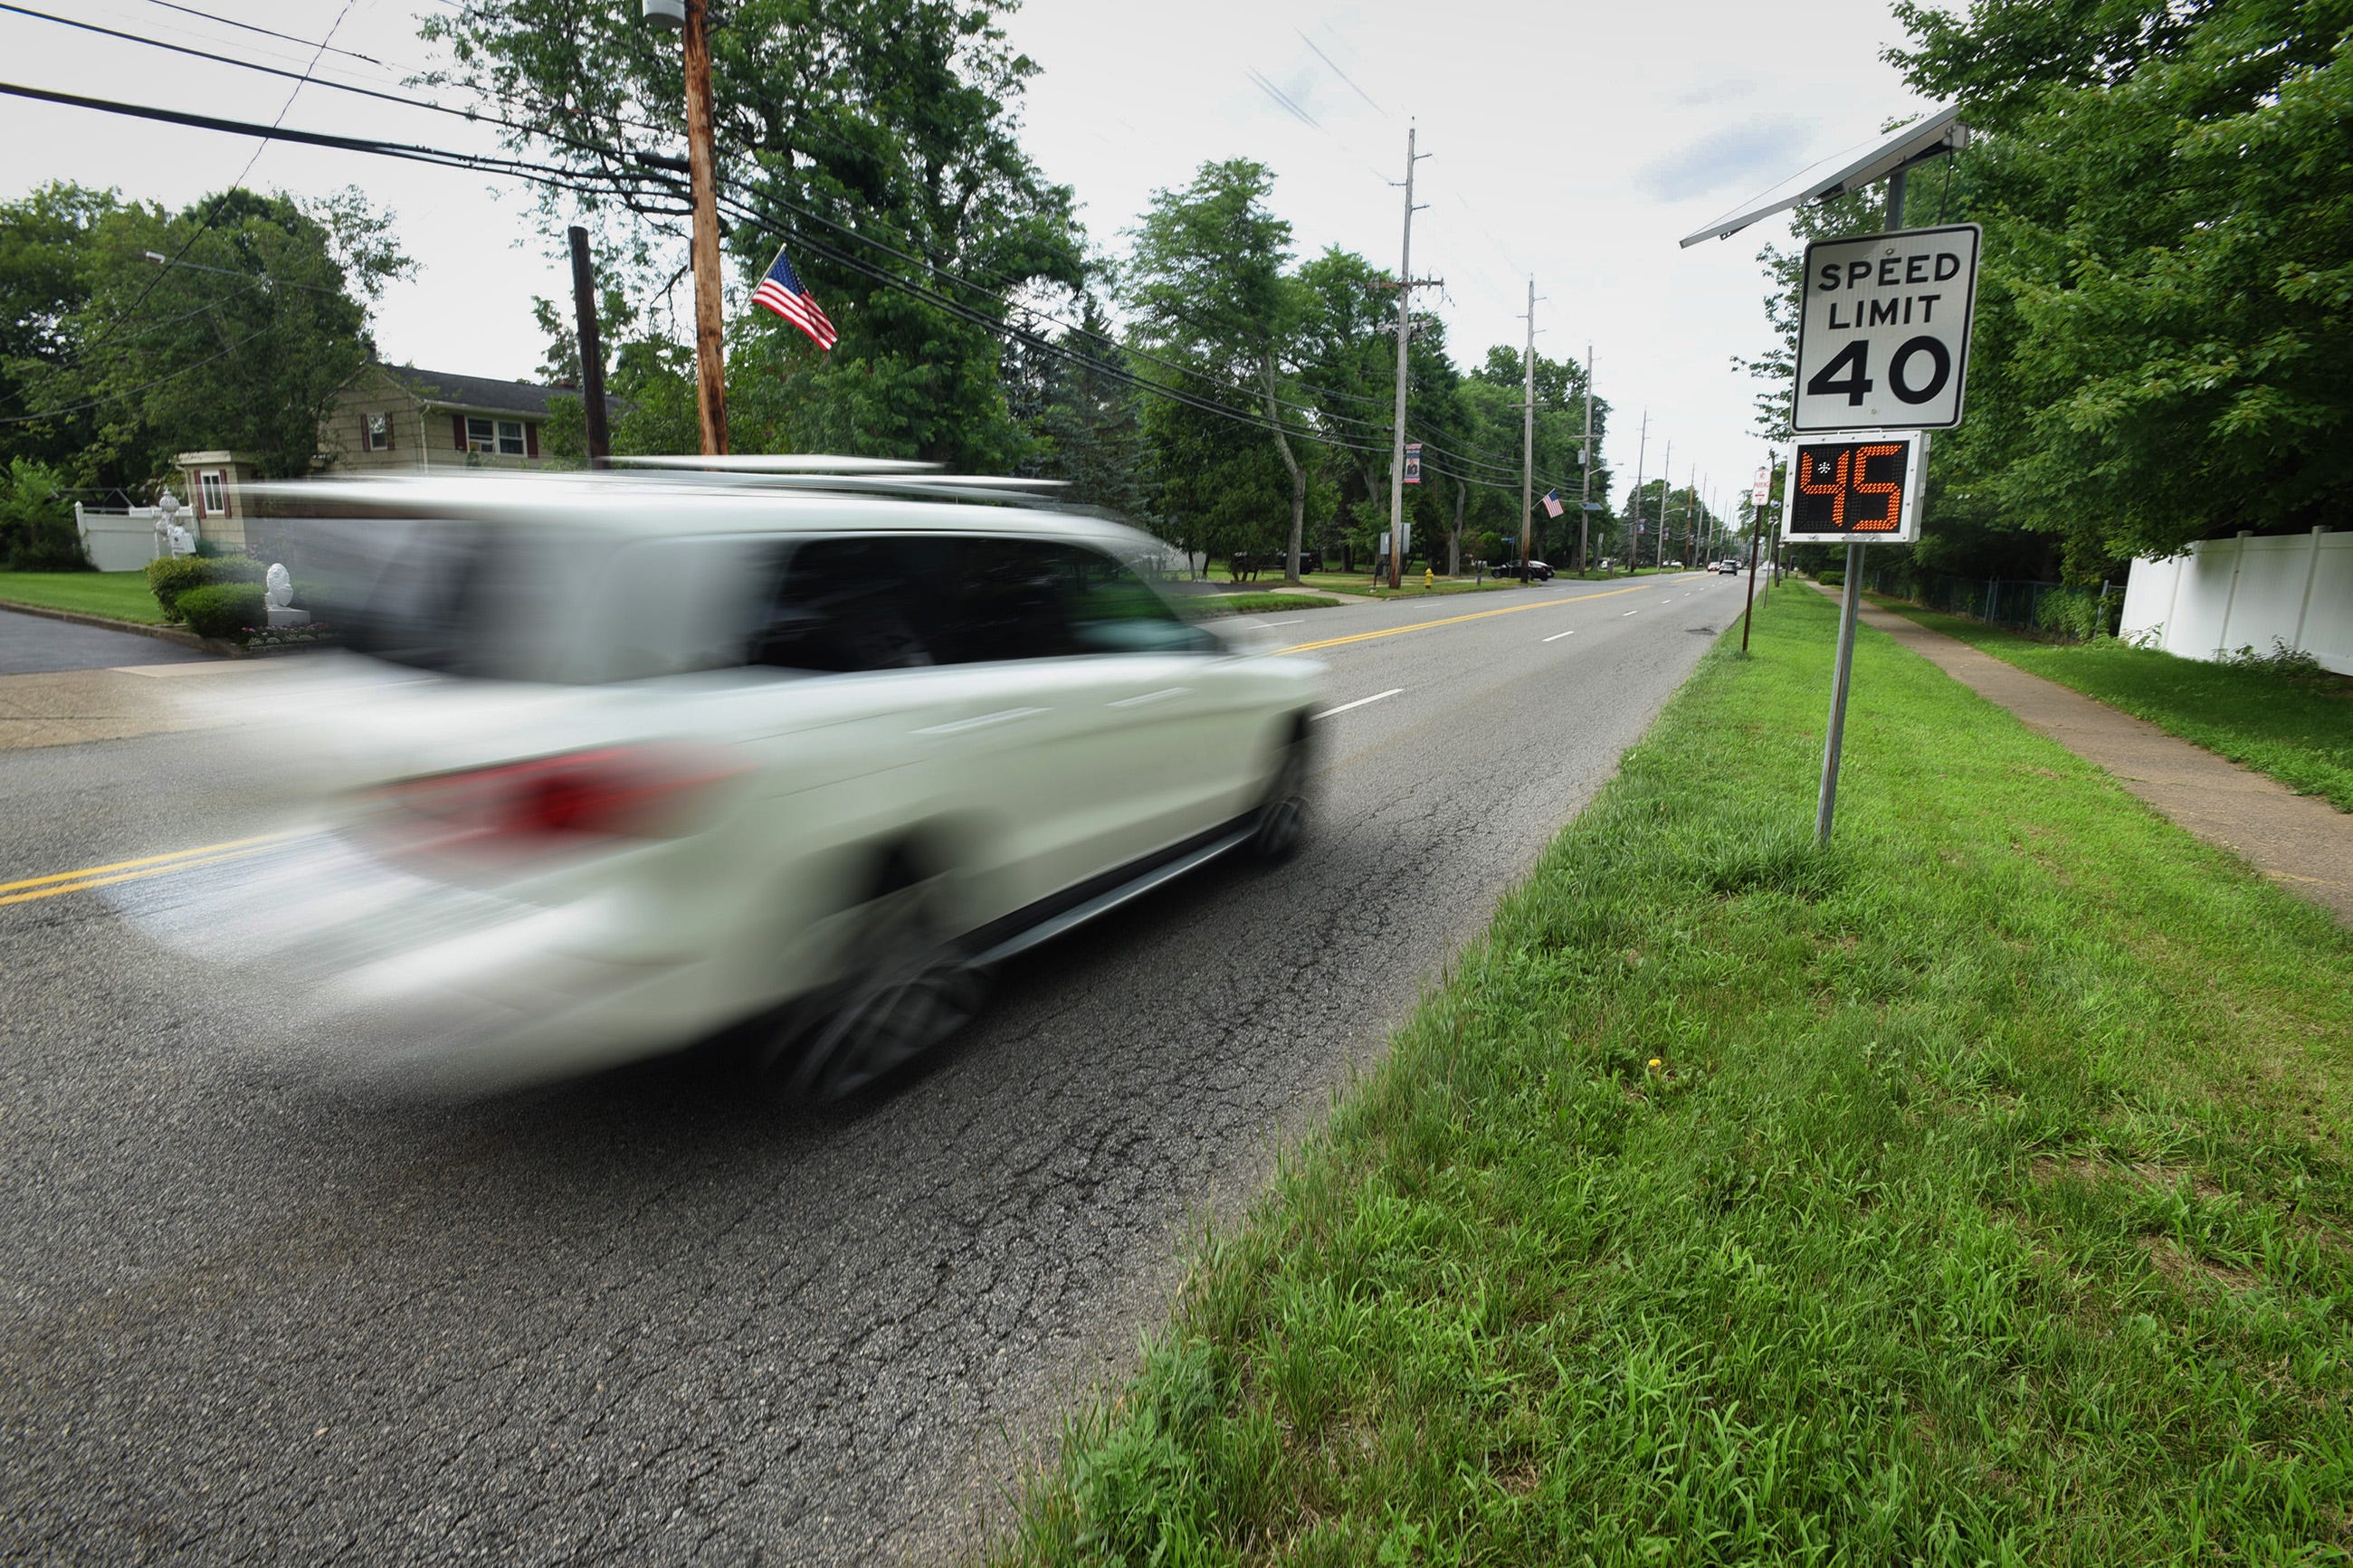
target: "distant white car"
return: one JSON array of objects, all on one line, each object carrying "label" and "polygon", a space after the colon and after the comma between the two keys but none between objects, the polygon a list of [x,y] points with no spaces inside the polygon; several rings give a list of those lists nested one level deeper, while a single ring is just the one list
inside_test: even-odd
[{"label": "distant white car", "polygon": [[1302,837],[1319,668],[1293,658],[1250,657],[1211,628],[1187,622],[1124,562],[1157,553],[1156,542],[1122,525],[1030,504],[980,504],[937,479],[734,479],[599,474],[306,485],[280,491],[277,509],[341,514],[284,526],[297,576],[376,684],[301,721],[341,779],[323,809],[343,860],[312,911],[281,910],[282,951],[339,994],[459,1023],[429,1037],[434,1065],[480,1082],[569,1074],[745,1028],[757,1056],[797,1094],[825,1099],[858,1090],[944,1037],[975,1010],[984,974],[1003,959],[1229,850],[1281,857]]}]

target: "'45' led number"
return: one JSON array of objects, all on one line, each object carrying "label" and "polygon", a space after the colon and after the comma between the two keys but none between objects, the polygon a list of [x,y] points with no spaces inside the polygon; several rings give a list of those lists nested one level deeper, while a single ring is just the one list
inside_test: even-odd
[{"label": "'45' led number", "polygon": [[1791,468],[1784,537],[1798,540],[1908,540],[1914,536],[1919,437],[1911,433],[1872,432],[1828,441],[1799,441]]}]

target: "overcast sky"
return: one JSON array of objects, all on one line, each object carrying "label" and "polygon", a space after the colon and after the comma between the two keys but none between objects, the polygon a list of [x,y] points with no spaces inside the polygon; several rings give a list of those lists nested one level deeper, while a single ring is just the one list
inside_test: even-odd
[{"label": "overcast sky", "polygon": [[[1556,358],[1594,350],[1597,388],[1621,411],[1607,451],[1623,492],[1635,469],[1640,417],[1651,414],[1646,470],[1655,477],[1671,439],[1675,483],[1697,468],[1726,506],[1763,456],[1751,426],[1751,386],[1727,362],[1766,344],[1757,248],[1788,232],[1780,220],[1682,251],[1676,239],[1807,165],[1871,139],[1884,121],[1922,109],[1878,54],[1901,36],[1884,0],[1609,5],[1461,0],[1446,8],[1382,0],[1208,0],[1158,6],[1130,0],[1030,0],[1007,22],[1013,42],[1041,66],[1024,107],[1026,145],[1050,178],[1075,187],[1092,237],[1114,249],[1155,188],[1183,184],[1203,161],[1249,155],[1276,171],[1275,207],[1293,224],[1303,256],[1336,243],[1394,269],[1398,259],[1406,127],[1419,129],[1412,271],[1445,279],[1438,303],[1460,363],[1476,363],[1491,342],[1522,342],[1527,279],[1535,277],[1539,351]],[[541,360],[529,298],[569,294],[529,191],[509,181],[276,142],[149,123],[0,98],[0,144],[12,148],[0,192],[13,197],[48,177],[69,179],[178,206],[237,179],[313,196],[355,183],[392,211],[418,273],[388,293],[375,321],[386,357],[438,370],[524,377]],[[269,122],[295,83],[0,13],[9,80]],[[188,0],[200,9],[308,39],[370,57],[324,56],[321,77],[386,87],[430,60],[415,22],[436,0]],[[47,0],[56,14],[301,71],[311,48],[195,17],[150,0]],[[284,124],[490,151],[491,139],[462,121],[311,86],[295,94]]]}]

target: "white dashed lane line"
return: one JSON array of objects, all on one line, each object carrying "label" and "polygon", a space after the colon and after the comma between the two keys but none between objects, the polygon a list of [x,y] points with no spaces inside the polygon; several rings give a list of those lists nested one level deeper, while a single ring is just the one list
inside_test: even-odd
[{"label": "white dashed lane line", "polygon": [[1312,720],[1318,721],[1330,718],[1403,692],[1406,689],[1391,689],[1349,702],[1312,716]]},{"label": "white dashed lane line", "polygon": [[1539,641],[1548,643],[1574,634],[1575,628],[1544,637]]},{"label": "white dashed lane line", "polygon": [[1640,613],[1635,610],[1630,610],[1624,613],[1624,616],[1630,616]]}]

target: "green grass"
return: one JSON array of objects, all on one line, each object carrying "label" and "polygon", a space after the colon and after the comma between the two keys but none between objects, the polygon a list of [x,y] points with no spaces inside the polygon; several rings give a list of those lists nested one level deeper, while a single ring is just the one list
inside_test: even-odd
[{"label": "green grass", "polygon": [[68,573],[0,572],[0,604],[16,604],[67,610],[148,624],[163,624],[164,616],[142,573]]},{"label": "green grass", "polygon": [[1205,1237],[1174,1318],[1120,1399],[1073,1419],[1053,1468],[1032,1478],[999,1562],[1051,1563],[2036,1563],[2343,1562],[2353,1542],[2353,939],[2328,918],[2167,824],[2092,768],[1866,627],[1859,641],[1837,840],[1824,855],[1810,840],[1836,606],[1794,593],[1758,605],[1752,658],[1719,644],[1596,803],[1567,830],[1240,1228]]},{"label": "green grass", "polygon": [[1896,602],[1883,601],[1887,607],[2031,673],[2057,681],[2238,763],[2267,773],[2297,793],[2323,796],[2340,811],[2353,812],[2353,679],[2330,674],[2292,675],[2261,668],[2211,664],[2107,639],[2087,644],[2057,645]]},{"label": "green grass", "polygon": [[1292,593],[1233,593],[1215,595],[1190,596],[1182,602],[1185,609],[1190,614],[1260,614],[1279,611],[1337,607],[1341,602],[1326,596]]}]

